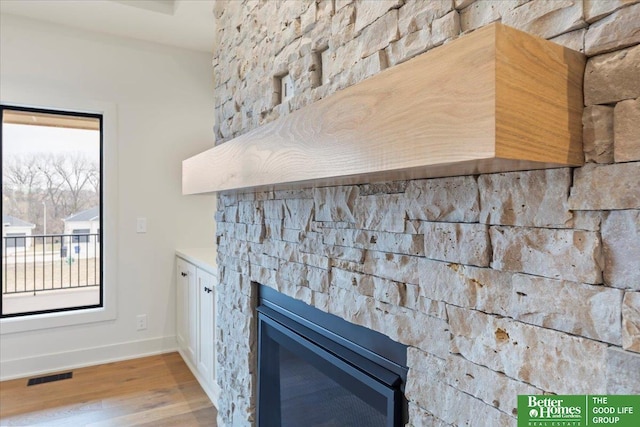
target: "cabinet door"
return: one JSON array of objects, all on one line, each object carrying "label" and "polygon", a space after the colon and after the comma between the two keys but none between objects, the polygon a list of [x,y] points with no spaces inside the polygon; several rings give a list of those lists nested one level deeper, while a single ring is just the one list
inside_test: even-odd
[{"label": "cabinet door", "polygon": [[180,258],[176,258],[176,334],[178,346],[181,350],[187,350],[188,346],[188,291],[188,270],[187,263]]},{"label": "cabinet door", "polygon": [[213,384],[214,378],[215,313],[215,287],[214,276],[208,272],[198,269],[199,305],[200,312],[199,321],[199,332],[200,330],[198,353],[198,370],[207,383]]},{"label": "cabinet door", "polygon": [[198,328],[198,296],[197,277],[196,272],[197,270],[195,266],[189,263],[186,263],[188,284],[187,301],[186,305],[187,307],[186,319],[188,332],[187,349],[188,355],[193,363],[197,363]]}]

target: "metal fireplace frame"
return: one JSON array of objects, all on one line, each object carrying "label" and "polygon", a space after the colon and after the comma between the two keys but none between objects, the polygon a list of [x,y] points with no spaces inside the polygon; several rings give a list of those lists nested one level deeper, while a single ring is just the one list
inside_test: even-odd
[{"label": "metal fireplace frame", "polygon": [[378,408],[386,407],[387,427],[405,426],[407,418],[407,403],[403,393],[407,375],[406,360],[406,347],[375,331],[351,323],[282,294],[268,287],[260,285],[259,290],[258,323],[258,393],[257,426],[262,427],[279,427],[281,422],[279,384],[279,360],[277,351],[272,351],[266,340],[271,340],[295,354],[365,401]]}]

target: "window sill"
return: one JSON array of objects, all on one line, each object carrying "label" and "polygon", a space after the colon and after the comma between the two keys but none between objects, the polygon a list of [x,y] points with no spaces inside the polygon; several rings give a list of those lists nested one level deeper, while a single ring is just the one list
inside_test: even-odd
[{"label": "window sill", "polygon": [[108,306],[103,307],[61,312],[39,314],[22,317],[13,317],[0,319],[0,335],[16,333],[60,327],[115,320],[116,316],[116,311],[114,306],[108,307]]}]

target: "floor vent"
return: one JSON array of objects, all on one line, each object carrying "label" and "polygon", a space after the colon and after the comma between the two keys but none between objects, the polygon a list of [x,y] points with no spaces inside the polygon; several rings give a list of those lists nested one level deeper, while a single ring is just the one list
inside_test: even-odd
[{"label": "floor vent", "polygon": [[27,386],[29,386],[41,384],[56,381],[68,379],[72,378],[73,372],[67,372],[65,373],[57,374],[45,376],[34,378],[29,379]]}]

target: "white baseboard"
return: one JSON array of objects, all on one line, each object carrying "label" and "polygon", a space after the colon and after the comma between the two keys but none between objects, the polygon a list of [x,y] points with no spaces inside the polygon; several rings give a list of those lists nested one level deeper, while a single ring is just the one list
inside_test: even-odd
[{"label": "white baseboard", "polygon": [[66,352],[42,355],[12,360],[0,360],[0,381],[8,380],[39,375],[56,371],[67,370],[113,362],[177,351],[176,336],[170,336],[156,338],[74,350]]}]

